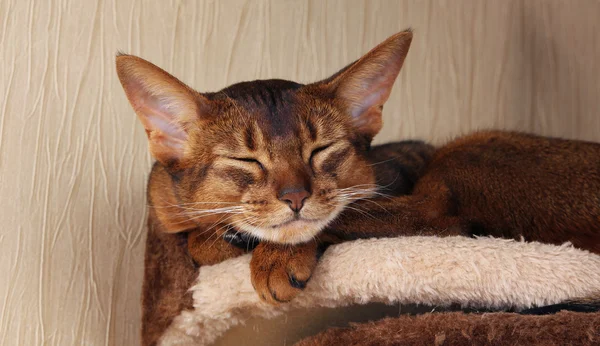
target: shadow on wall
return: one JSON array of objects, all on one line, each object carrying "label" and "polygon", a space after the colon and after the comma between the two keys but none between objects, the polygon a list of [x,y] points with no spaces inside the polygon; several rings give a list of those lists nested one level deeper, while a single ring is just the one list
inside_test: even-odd
[{"label": "shadow on wall", "polygon": [[584,12],[572,2],[562,1],[533,2],[523,1],[523,48],[529,70],[530,106],[531,131],[547,135],[599,141],[600,121],[600,104],[598,100],[600,93],[600,85],[597,78],[588,78],[592,76],[600,76],[600,67],[597,60],[600,55],[600,45],[598,40],[590,41],[594,31],[600,33],[600,24],[595,17],[600,13],[600,2],[588,3],[592,8]]}]

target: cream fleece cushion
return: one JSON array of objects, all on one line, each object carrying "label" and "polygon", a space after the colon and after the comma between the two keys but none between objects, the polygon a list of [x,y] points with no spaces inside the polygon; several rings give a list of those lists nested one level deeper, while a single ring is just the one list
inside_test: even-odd
[{"label": "cream fleece cushion", "polygon": [[360,240],[331,246],[325,253],[304,292],[290,303],[275,307],[261,302],[250,283],[249,254],[211,266],[200,268],[198,280],[192,288],[195,310],[181,312],[160,340],[160,345],[203,345],[211,343],[229,328],[255,316],[270,318],[281,314],[290,309],[318,306],[332,307],[373,302],[400,303],[415,303],[431,305],[446,305],[458,303],[465,307],[496,308],[523,308],[558,303],[565,300],[596,296],[600,293],[600,256],[573,247],[569,244],[558,246],[529,242],[489,238],[445,237],[407,237],[399,238]]}]

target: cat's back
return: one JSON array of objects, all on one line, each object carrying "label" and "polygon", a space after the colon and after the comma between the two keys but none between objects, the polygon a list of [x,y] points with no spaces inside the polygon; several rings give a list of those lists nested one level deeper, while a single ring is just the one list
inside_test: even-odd
[{"label": "cat's back", "polygon": [[545,137],[516,132],[482,131],[458,138],[439,148],[434,155],[426,173],[416,189],[424,193],[432,182],[443,182],[451,192],[455,213],[472,224],[485,230],[482,234],[517,238],[523,235],[527,239],[535,236],[537,240],[558,243],[570,238],[573,233],[579,237],[573,240],[575,245],[590,248],[589,242],[597,242],[591,248],[598,249],[600,238],[600,143]]},{"label": "cat's back", "polygon": [[477,190],[488,190],[491,195],[493,191],[526,190],[530,193],[563,195],[570,190],[582,190],[581,193],[593,193],[600,197],[600,147],[599,143],[540,136],[517,132],[491,131],[480,131],[458,138],[439,148],[433,156],[427,172],[443,179],[447,184],[456,185],[458,191],[473,188]]},{"label": "cat's back", "polygon": [[493,131],[478,131],[455,139],[438,149],[432,159],[437,162],[446,160],[448,164],[475,165],[488,165],[497,164],[507,168],[512,167],[521,170],[529,166],[558,168],[571,171],[580,167],[587,167],[595,172],[600,172],[600,143],[578,140],[574,140],[551,137],[547,137],[515,131]]}]

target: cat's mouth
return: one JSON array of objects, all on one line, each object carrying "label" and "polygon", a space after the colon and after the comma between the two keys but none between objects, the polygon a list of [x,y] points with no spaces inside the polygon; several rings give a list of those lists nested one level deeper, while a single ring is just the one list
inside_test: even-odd
[{"label": "cat's mouth", "polygon": [[291,225],[299,225],[315,223],[320,221],[322,220],[316,219],[309,219],[298,216],[294,216],[296,217],[291,218],[288,220],[278,224],[269,227],[275,229]]}]

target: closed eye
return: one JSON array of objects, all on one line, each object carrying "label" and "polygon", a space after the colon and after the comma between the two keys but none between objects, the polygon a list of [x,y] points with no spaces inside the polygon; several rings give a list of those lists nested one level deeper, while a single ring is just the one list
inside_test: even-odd
[{"label": "closed eye", "polygon": [[312,166],[312,162],[314,158],[318,153],[322,152],[332,146],[331,142],[330,144],[325,145],[318,147],[311,152],[309,160],[309,162]]},{"label": "closed eye", "polygon": [[260,168],[264,170],[264,166],[258,160],[253,158],[235,157],[226,157],[229,159],[237,161],[255,164],[259,166]]}]

